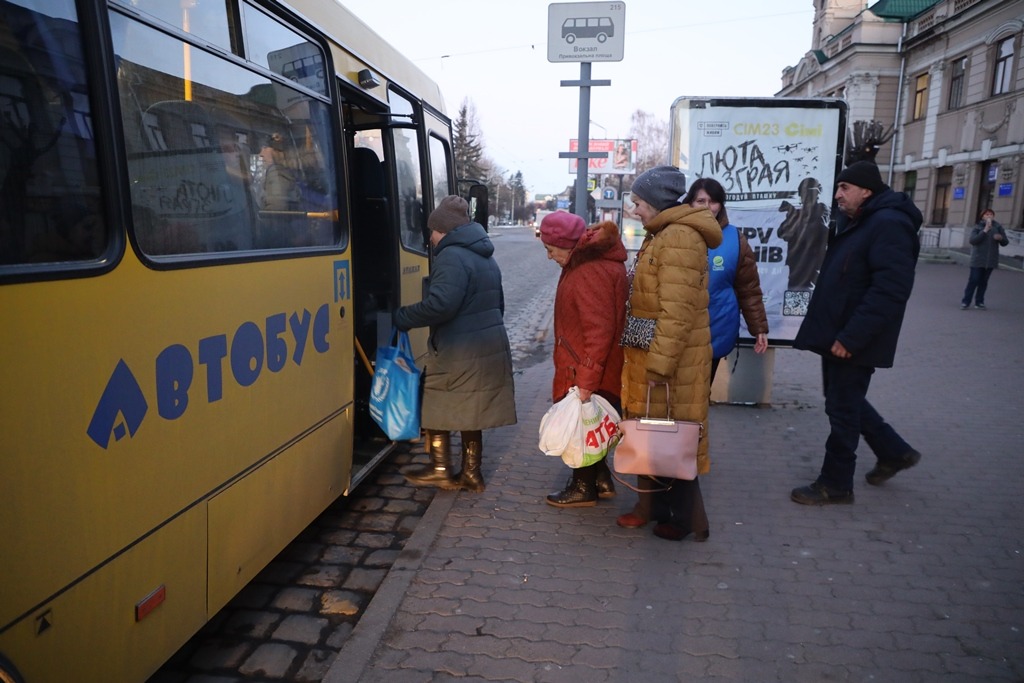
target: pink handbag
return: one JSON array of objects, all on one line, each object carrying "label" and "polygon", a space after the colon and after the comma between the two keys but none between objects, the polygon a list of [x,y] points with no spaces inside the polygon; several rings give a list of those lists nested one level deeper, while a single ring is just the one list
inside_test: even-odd
[{"label": "pink handbag", "polygon": [[[669,417],[670,413],[664,418],[650,418],[650,388],[648,386],[646,417],[624,419],[618,424],[622,439],[614,450],[613,467],[617,474],[632,474],[677,479],[692,480],[697,477],[697,453],[700,440],[703,436],[702,423],[674,420]],[[671,404],[668,385],[666,384],[666,399],[670,410]]]}]

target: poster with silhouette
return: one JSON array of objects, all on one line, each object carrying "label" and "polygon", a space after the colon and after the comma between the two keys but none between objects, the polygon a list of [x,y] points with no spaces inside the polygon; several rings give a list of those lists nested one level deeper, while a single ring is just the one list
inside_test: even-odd
[{"label": "poster with silhouette", "polygon": [[[671,161],[686,174],[689,182],[701,177],[713,177],[725,187],[728,220],[744,234],[757,260],[772,344],[790,343],[800,326],[816,280],[834,222],[834,201],[835,179],[842,167],[847,112],[845,102],[836,99],[774,98],[683,98],[676,99],[671,112]],[[740,337],[751,339],[743,325]]]}]

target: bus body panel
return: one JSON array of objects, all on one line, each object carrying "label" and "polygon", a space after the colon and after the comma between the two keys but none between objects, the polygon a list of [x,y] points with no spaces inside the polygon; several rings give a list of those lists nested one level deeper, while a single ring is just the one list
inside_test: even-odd
[{"label": "bus body panel", "polygon": [[[285,451],[211,499],[209,503],[209,556],[208,619],[212,617],[266,566],[296,535],[297,531],[307,527],[347,487],[350,459],[340,457],[339,442],[350,443],[352,423],[352,406]],[[283,504],[275,506],[260,505],[264,501],[282,500]]]},{"label": "bus body panel", "polygon": [[[0,650],[13,659],[27,683],[74,681],[82,683],[104,683],[145,680],[186,638],[206,623],[206,506],[197,506],[176,517],[159,530],[64,592],[0,635]],[[162,587],[165,599],[136,622],[136,605]]]},{"label": "bus body panel", "polygon": [[[129,255],[114,272],[95,278],[0,287],[0,305],[6,321],[0,328],[0,348],[30,350],[21,357],[6,355],[0,368],[6,388],[0,413],[1,433],[21,435],[0,461],[0,480],[20,483],[5,495],[5,555],[34,558],[33,563],[0,562],[0,585],[20,587],[1,602],[0,625],[5,625],[47,596],[118,553],[164,522],[275,454],[351,401],[351,324],[340,312],[350,300],[335,301],[335,279],[348,259],[330,256],[170,271],[147,270]],[[351,448],[351,430],[334,429],[330,450],[342,462]],[[331,484],[338,496],[345,487],[348,471],[339,471]],[[115,397],[106,410],[113,418],[103,416],[105,395]],[[141,322],[125,325],[124,320],[141,312]]]}]

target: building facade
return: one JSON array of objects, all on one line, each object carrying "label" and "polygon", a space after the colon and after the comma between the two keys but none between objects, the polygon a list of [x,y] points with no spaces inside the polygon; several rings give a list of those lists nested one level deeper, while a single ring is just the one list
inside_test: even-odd
[{"label": "building facade", "polygon": [[[844,98],[848,102],[851,131],[860,123],[859,132],[874,131],[875,137],[866,141],[890,186],[908,192],[923,212],[926,225],[942,240],[954,248],[984,208],[992,208],[1005,228],[1024,229],[1024,67],[1022,60],[1024,25],[1024,3],[1019,0],[881,0],[868,6],[863,0],[816,0],[811,48],[797,65],[783,70],[780,96]],[[865,142],[848,135],[848,147]]]}]

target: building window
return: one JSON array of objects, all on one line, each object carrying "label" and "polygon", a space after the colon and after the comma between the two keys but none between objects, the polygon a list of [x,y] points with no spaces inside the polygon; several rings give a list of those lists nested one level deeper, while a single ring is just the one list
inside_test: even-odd
[{"label": "building window", "polygon": [[961,107],[963,96],[963,91],[967,62],[967,56],[952,60],[950,71],[950,86],[947,104],[949,109],[955,109]]},{"label": "building window", "polygon": [[937,174],[935,190],[934,204],[932,214],[932,224],[941,226],[946,224],[948,217],[951,197],[952,177],[952,167],[947,166],[939,169]]},{"label": "building window", "polygon": [[913,106],[913,122],[924,118],[927,109],[928,87],[929,78],[928,74],[923,74],[916,77],[914,108]]},{"label": "building window", "polygon": [[992,89],[992,94],[995,95],[1006,93],[1011,90],[1011,80],[1014,46],[1014,37],[1012,36],[1000,41],[996,47]]},{"label": "building window", "polygon": [[916,189],[917,181],[917,171],[907,171],[904,176],[904,187],[903,191],[913,200]]}]

